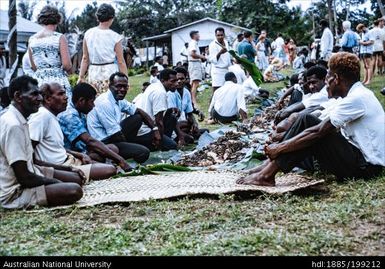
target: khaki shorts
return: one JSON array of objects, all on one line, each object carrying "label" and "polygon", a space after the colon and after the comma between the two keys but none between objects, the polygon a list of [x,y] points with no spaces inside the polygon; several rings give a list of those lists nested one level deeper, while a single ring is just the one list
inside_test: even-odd
[{"label": "khaki shorts", "polygon": [[68,154],[67,152],[67,158],[65,162],[61,165],[73,167],[78,169],[82,171],[85,175],[87,180],[86,183],[88,183],[90,179],[90,173],[92,165],[93,164],[89,164],[83,165],[81,161],[81,160],[78,159],[71,154]]},{"label": "khaki shorts", "polygon": [[[2,204],[3,207],[9,209],[26,209],[37,205],[41,206],[45,206],[48,204],[46,194],[45,187],[46,186],[42,185],[34,188],[19,189],[14,195],[14,198],[8,202]],[[51,167],[46,167],[40,166],[34,165],[42,174],[45,177],[53,178],[54,173],[54,169]]]},{"label": "khaki shorts", "polygon": [[190,79],[190,81],[201,81],[203,77],[202,74],[202,64],[199,60],[199,62],[189,62],[188,66],[188,70]]}]

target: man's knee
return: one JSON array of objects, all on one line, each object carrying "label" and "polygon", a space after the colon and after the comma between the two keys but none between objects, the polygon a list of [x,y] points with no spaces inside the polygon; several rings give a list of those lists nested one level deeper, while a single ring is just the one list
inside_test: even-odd
[{"label": "man's knee", "polygon": [[119,148],[113,144],[107,144],[106,146],[112,151],[115,153],[119,154]]},{"label": "man's knee", "polygon": [[147,147],[143,146],[142,145],[140,153],[136,156],[135,157],[135,161],[139,163],[144,163],[147,159],[148,161],[148,159],[150,155],[150,151]]},{"label": "man's knee", "polygon": [[75,183],[66,183],[68,184],[66,192],[68,196],[68,198],[75,202],[81,199],[83,195],[83,191],[80,185],[79,185]]}]

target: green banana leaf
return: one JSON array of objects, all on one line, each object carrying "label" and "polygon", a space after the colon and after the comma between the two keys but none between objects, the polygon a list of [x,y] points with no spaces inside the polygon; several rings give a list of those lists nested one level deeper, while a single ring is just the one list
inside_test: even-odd
[{"label": "green banana leaf", "polygon": [[165,171],[170,172],[191,171],[191,169],[187,167],[174,165],[170,164],[154,164],[156,165],[151,165],[143,166],[139,165],[136,169],[127,173],[121,173],[114,176],[111,178],[116,178],[132,176],[146,175],[151,174],[156,175],[160,174],[155,171]]},{"label": "green banana leaf", "polygon": [[244,58],[242,58],[233,50],[229,50],[230,55],[232,55],[248,72],[256,84],[258,86],[263,83],[263,76],[261,72],[255,64],[251,62]]}]

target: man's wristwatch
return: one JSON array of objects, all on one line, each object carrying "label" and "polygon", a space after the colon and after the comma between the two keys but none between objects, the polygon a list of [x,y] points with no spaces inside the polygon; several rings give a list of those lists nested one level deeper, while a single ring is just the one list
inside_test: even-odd
[{"label": "man's wristwatch", "polygon": [[160,129],[156,126],[152,128],[152,131],[155,131]]}]

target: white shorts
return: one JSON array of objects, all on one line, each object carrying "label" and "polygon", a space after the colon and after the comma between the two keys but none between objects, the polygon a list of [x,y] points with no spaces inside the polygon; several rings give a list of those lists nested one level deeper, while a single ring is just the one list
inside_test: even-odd
[{"label": "white shorts", "polygon": [[212,66],[211,73],[212,83],[212,87],[220,87],[224,85],[225,81],[225,76],[228,71],[228,69],[226,68],[217,68],[214,66]]},{"label": "white shorts", "polygon": [[200,61],[194,62],[196,61],[192,62],[190,61],[188,65],[188,69],[190,80],[191,81],[201,81],[203,77],[202,74],[202,64]]}]

